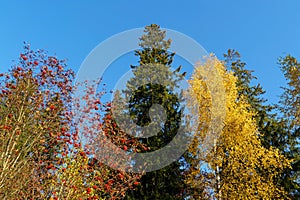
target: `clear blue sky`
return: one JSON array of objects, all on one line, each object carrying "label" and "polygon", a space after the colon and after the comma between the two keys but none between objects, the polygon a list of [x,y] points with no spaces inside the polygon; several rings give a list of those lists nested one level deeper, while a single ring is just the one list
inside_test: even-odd
[{"label": "clear blue sky", "polygon": [[280,86],[285,84],[284,79],[276,63],[278,57],[289,53],[300,59],[300,1],[296,0],[281,1],[277,0],[254,0],[250,1],[232,0],[222,0],[164,1],[160,0],[142,1],[133,0],[127,1],[102,1],[98,0],[82,1],[77,0],[69,1],[59,1],[55,0],[47,1],[19,1],[0,1],[0,28],[1,32],[0,43],[0,71],[5,71],[12,65],[12,60],[17,58],[22,50],[23,41],[28,41],[34,50],[38,48],[48,50],[50,54],[56,53],[59,58],[67,58],[70,67],[77,71],[81,63],[90,51],[101,42],[114,34],[133,28],[143,27],[152,23],[158,24],[162,27],[179,31],[193,38],[209,52],[214,52],[219,58],[230,48],[238,50],[247,63],[249,68],[255,70],[255,74],[267,92],[266,97],[275,103],[280,92]]}]

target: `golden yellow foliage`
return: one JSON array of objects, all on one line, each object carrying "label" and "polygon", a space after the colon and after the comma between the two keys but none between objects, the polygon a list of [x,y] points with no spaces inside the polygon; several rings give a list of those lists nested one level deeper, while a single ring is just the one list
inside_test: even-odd
[{"label": "golden yellow foliage", "polygon": [[[276,177],[285,168],[289,167],[290,161],[280,154],[278,150],[273,148],[267,149],[262,146],[259,138],[259,134],[256,123],[254,118],[255,114],[251,111],[250,106],[244,98],[237,99],[238,93],[236,85],[237,78],[230,72],[226,71],[224,64],[212,55],[203,65],[199,64],[196,66],[191,82],[191,101],[197,101],[199,107],[198,109],[199,123],[197,129],[194,134],[194,138],[189,149],[190,155],[192,155],[191,164],[186,176],[186,183],[199,190],[202,194],[193,197],[199,199],[205,198],[209,199],[213,196],[218,199],[277,199],[282,197],[284,191],[276,185]],[[207,142],[207,136],[218,124],[214,123],[214,117],[218,116],[217,112],[222,112],[222,108],[217,109],[213,109],[214,101],[220,101],[222,98],[215,100],[216,96],[209,85],[216,82],[216,79],[206,78],[204,70],[213,68],[217,71],[215,78],[220,77],[223,85],[225,96],[225,109],[226,115],[223,119],[223,128],[213,132],[215,134],[212,138],[214,147],[208,150],[202,150],[205,145],[203,142]],[[216,105],[222,105],[220,102]]]},{"label": "golden yellow foliage", "polygon": [[64,159],[64,165],[56,172],[58,178],[57,182],[53,182],[53,188],[55,192],[54,196],[60,199],[85,199],[89,197],[92,197],[97,196],[98,199],[103,199],[94,194],[93,184],[93,180],[94,176],[89,167],[88,162],[89,160],[87,156],[83,155],[79,155],[72,154]]}]

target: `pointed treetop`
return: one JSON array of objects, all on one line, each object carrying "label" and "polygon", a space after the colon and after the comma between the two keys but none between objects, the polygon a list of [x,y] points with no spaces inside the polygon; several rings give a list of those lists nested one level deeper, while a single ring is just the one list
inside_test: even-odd
[{"label": "pointed treetop", "polygon": [[170,47],[171,41],[171,39],[165,40],[166,32],[161,30],[159,25],[154,24],[150,24],[152,25],[146,26],[144,31],[145,33],[140,39],[141,41],[139,45],[143,48],[146,49],[148,48],[153,49],[162,49],[166,50]]}]

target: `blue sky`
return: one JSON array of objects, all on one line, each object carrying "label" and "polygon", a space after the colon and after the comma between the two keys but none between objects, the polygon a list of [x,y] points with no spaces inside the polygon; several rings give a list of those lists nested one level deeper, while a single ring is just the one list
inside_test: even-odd
[{"label": "blue sky", "polygon": [[0,42],[0,72],[6,71],[12,64],[12,60],[16,59],[22,50],[23,41],[29,42],[33,49],[46,49],[51,54],[55,54],[60,58],[67,58],[69,66],[76,72],[84,59],[93,48],[110,36],[129,29],[143,27],[152,23],[158,24],[162,27],[179,31],[193,38],[209,52],[215,53],[219,58],[230,48],[236,49],[241,53],[243,60],[247,62],[248,68],[253,69],[261,84],[267,91],[266,97],[272,102],[276,102],[281,91],[279,87],[286,84],[277,64],[277,58],[289,53],[299,58],[300,52],[300,11],[300,1],[294,0],[283,1],[273,0],[266,0],[262,1],[256,0],[248,1],[230,0],[226,1],[222,0],[164,1],[159,0],[143,1],[132,0],[128,1],[81,1],[77,0],[69,1],[59,1],[55,0],[47,1],[18,1],[0,1],[0,29],[1,33]]}]

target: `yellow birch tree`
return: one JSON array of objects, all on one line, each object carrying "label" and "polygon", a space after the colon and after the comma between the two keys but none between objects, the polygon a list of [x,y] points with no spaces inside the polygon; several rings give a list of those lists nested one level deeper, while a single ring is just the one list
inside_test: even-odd
[{"label": "yellow birch tree", "polygon": [[[284,194],[284,190],[276,185],[276,177],[286,168],[290,167],[290,161],[280,154],[278,150],[274,148],[267,149],[262,146],[259,138],[259,134],[255,119],[255,115],[245,98],[238,98],[238,90],[236,85],[237,79],[232,73],[226,70],[223,63],[213,56],[207,59],[205,63],[196,65],[194,73],[190,82],[191,86],[190,97],[191,102],[197,101],[198,105],[198,113],[195,113],[198,117],[199,122],[194,133],[194,138],[188,150],[190,157],[190,166],[186,173],[186,183],[192,188],[196,188],[199,192],[191,195],[193,199],[280,199]],[[214,136],[213,148],[207,150],[203,149],[208,132],[214,124],[214,117],[216,110],[212,110],[214,101],[209,86],[215,79],[207,78],[203,74],[204,70],[212,68],[217,70],[219,76],[222,80],[225,96],[225,110],[226,114],[223,120],[223,127],[218,136]]]}]

